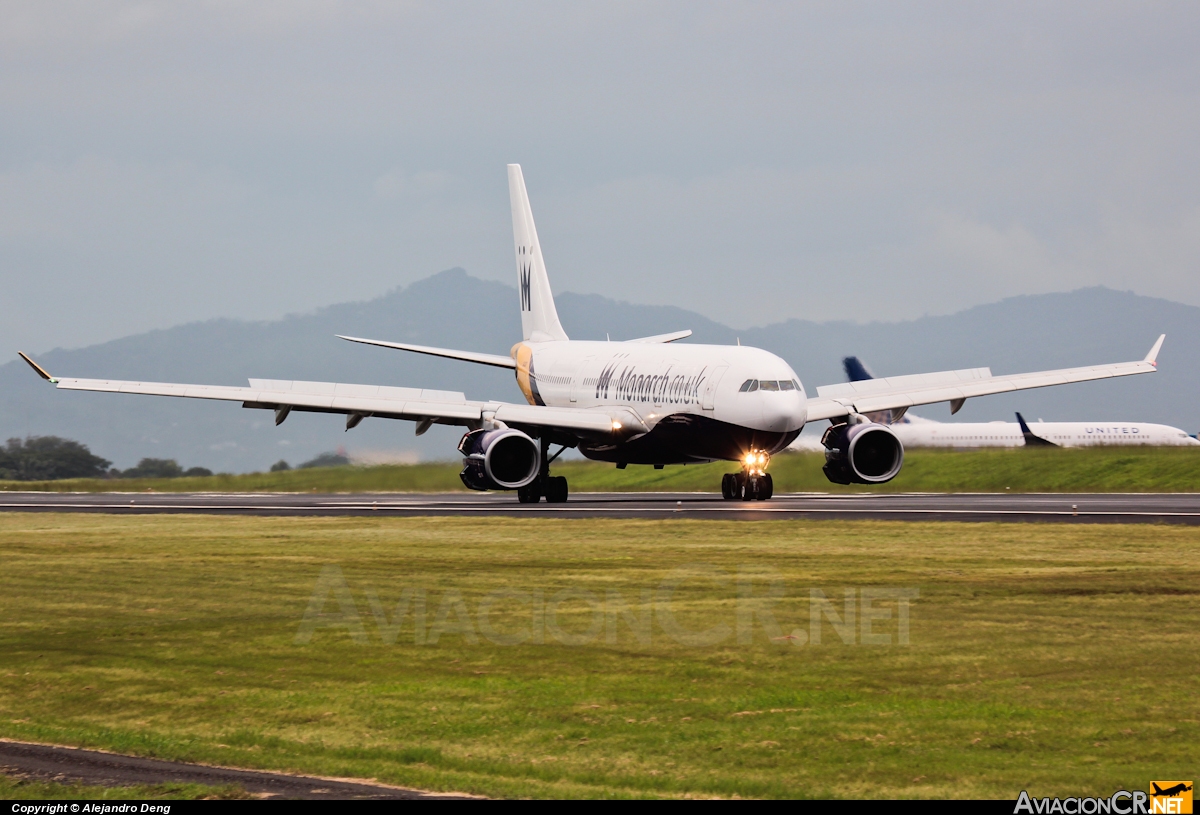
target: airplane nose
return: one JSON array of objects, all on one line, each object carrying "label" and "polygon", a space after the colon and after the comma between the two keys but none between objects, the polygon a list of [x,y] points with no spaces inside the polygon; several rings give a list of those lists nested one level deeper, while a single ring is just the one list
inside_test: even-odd
[{"label": "airplane nose", "polygon": [[806,400],[798,393],[793,391],[778,393],[763,393],[762,413],[765,429],[771,432],[788,432],[803,427],[806,416]]}]

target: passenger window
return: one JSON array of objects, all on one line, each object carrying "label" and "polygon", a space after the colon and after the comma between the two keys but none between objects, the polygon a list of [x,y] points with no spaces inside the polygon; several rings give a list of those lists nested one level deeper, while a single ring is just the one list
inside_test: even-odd
[{"label": "passenger window", "polygon": [[793,381],[789,380],[779,380],[780,391],[787,391],[796,390],[795,385]]},{"label": "passenger window", "polygon": [[779,381],[764,380],[759,382],[759,388],[764,391],[774,391],[776,392],[780,390]]}]

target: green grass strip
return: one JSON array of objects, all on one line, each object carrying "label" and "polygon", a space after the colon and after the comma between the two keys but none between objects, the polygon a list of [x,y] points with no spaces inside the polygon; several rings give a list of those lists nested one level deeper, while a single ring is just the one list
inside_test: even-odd
[{"label": "green grass strip", "polygon": [[[743,522],[413,518],[291,518],[5,514],[0,521],[0,735],[172,759],[378,780],[415,788],[527,797],[986,797],[1106,795],[1117,789],[1145,789],[1150,778],[1191,778],[1200,734],[1195,711],[1200,659],[1200,529],[1173,526],[948,524],[864,522]],[[870,589],[919,590],[910,607],[908,644],[902,644],[898,601],[866,602]],[[844,615],[847,588],[857,623],[836,628],[827,614]],[[314,593],[323,616],[300,638]],[[414,615],[416,597],[424,597],[424,622]],[[868,608],[887,613],[863,627]],[[679,634],[711,634],[704,645]]]},{"label": "green grass strip", "polygon": [[[843,487],[829,483],[822,473],[822,453],[787,453],[776,456],[769,466],[778,492],[1191,492],[1200,489],[1200,451],[1192,448],[1106,448],[1071,449],[908,450],[902,473],[888,485]],[[37,482],[0,481],[0,489],[75,492],[139,491],[184,492],[425,492],[463,491],[457,462],[358,467],[354,466],[176,479],[77,479]],[[571,491],[686,491],[719,492],[721,473],[737,470],[731,462],[669,467],[661,470],[635,465],[619,471],[613,465],[586,461],[557,462],[552,471],[569,479]]]}]

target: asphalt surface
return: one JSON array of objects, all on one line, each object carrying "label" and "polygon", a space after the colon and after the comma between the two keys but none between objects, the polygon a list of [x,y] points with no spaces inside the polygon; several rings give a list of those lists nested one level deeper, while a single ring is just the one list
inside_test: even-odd
[{"label": "asphalt surface", "polygon": [[692,518],[750,520],[794,518],[1101,523],[1161,523],[1200,524],[1200,493],[1146,494],[870,494],[848,495],[812,494],[778,495],[766,502],[723,501],[718,495],[695,493],[579,493],[563,504],[519,504],[514,493],[376,494],[265,494],[85,493],[0,492],[0,511],[94,512],[124,514],[190,514],[292,516],[485,516],[584,518]]},{"label": "asphalt surface", "polygon": [[256,797],[321,800],[368,799],[380,800],[407,800],[461,798],[470,796],[430,793],[410,789],[345,780],[233,769],[120,755],[104,752],[38,744],[0,740],[0,772],[11,777],[110,787],[190,783],[214,786],[237,785]]}]

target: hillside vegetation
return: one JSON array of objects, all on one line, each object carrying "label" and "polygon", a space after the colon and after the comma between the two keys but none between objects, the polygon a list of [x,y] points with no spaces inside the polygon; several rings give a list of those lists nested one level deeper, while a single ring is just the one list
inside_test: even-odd
[{"label": "hillside vegetation", "polygon": [[[961,421],[1013,420],[1018,409],[1026,416],[1103,422],[1154,421],[1196,431],[1195,405],[1200,398],[1200,367],[1190,364],[1189,349],[1200,347],[1200,307],[1098,288],[1014,298],[957,313],[897,322],[818,322],[793,320],[757,328],[731,328],[684,309],[621,302],[596,295],[560,294],[555,300],[563,326],[574,340],[628,339],[684,328],[695,332],[687,342],[750,345],[775,353],[791,365],[807,389],[846,380],[840,361],[853,352],[882,377],[987,366],[997,375],[1141,359],[1159,334],[1166,333],[1158,374],[971,399]],[[523,401],[510,370],[452,363],[429,356],[366,348],[335,339],[335,333],[409,341],[506,355],[521,331],[516,288],[454,270],[425,279],[368,302],[347,303],[266,323],[217,320],[144,333],[85,348],[50,350],[37,361],[56,375],[144,381],[245,385],[248,377],[398,385],[466,392],[471,399]],[[233,473],[265,468],[284,455],[293,465],[341,443],[358,450],[414,450],[423,461],[450,457],[462,430],[439,426],[416,438],[411,422],[372,418],[343,435],[341,417],[297,413],[276,428],[271,412],[190,399],[161,399],[54,390],[18,358],[0,361],[0,423],[4,437],[69,433],[125,467],[145,456],[174,458],[182,464]],[[946,408],[922,407],[916,411],[927,418],[947,418]],[[471,303],[470,319],[462,319],[462,303]]]},{"label": "hillside vegetation", "polygon": [[[1110,492],[1190,492],[1200,489],[1200,452],[1191,448],[1096,448],[1064,450],[908,450],[904,469],[896,479],[886,485],[844,487],[827,482],[821,470],[823,459],[820,453],[789,453],[776,456],[770,466],[777,492]],[[437,492],[465,490],[458,477],[460,466],[456,461],[412,465],[348,466],[247,474],[172,478],[73,479],[36,482],[0,481],[0,489],[73,492],[141,491],[184,492]],[[719,491],[721,473],[735,469],[730,463],[667,467],[663,470],[634,466],[618,471],[613,465],[584,461],[556,463],[554,473],[568,477],[572,492],[611,491]]]}]

